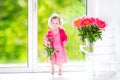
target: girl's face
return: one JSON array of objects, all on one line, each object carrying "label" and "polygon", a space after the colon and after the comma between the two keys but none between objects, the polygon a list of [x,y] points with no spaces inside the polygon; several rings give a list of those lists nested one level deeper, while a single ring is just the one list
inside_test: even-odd
[{"label": "girl's face", "polygon": [[52,29],[58,29],[61,25],[59,19],[55,18],[57,19],[52,19],[51,24],[50,22],[51,28]]}]

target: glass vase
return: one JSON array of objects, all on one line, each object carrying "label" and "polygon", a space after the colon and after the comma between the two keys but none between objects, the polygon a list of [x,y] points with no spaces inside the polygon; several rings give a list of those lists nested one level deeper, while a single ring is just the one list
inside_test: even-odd
[{"label": "glass vase", "polygon": [[86,54],[91,53],[93,52],[94,46],[93,48],[93,43],[92,43],[86,38],[84,42],[81,44],[80,44],[79,48],[80,46],[80,51]]}]

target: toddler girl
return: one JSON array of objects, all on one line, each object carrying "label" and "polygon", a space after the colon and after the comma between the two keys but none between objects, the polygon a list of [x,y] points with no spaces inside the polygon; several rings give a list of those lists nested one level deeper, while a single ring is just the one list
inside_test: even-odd
[{"label": "toddler girl", "polygon": [[59,68],[58,73],[58,75],[62,75],[62,64],[67,62],[68,58],[67,60],[67,57],[65,49],[65,45],[68,39],[64,29],[62,27],[62,21],[59,15],[57,14],[53,14],[53,16],[52,14],[48,20],[48,24],[50,28],[46,35],[45,36],[45,40],[46,44],[50,44],[48,42],[48,35],[50,37],[51,35],[52,39],[52,46],[54,46],[54,49],[57,51],[53,53],[51,63],[51,74],[54,74],[54,63],[56,66],[57,64]]}]

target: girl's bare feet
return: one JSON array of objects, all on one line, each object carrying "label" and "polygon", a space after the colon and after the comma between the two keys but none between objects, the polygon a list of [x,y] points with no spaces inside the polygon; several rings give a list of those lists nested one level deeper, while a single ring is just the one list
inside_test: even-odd
[{"label": "girl's bare feet", "polygon": [[59,68],[58,75],[62,75],[62,70],[60,69]]},{"label": "girl's bare feet", "polygon": [[51,72],[52,75],[54,75],[54,69],[52,69]]}]

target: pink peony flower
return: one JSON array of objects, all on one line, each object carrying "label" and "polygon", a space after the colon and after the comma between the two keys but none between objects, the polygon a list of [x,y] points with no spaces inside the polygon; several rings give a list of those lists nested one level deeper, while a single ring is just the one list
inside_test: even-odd
[{"label": "pink peony flower", "polygon": [[82,18],[81,22],[81,26],[85,26],[85,27],[89,26],[92,22],[91,22],[90,18]]},{"label": "pink peony flower", "polygon": [[105,28],[107,24],[106,25],[105,21],[103,21],[97,18],[96,21],[96,26],[97,24],[98,28],[103,29]]},{"label": "pink peony flower", "polygon": [[51,48],[53,45],[53,34],[48,34],[50,35],[46,35],[46,40],[47,46],[48,44]]},{"label": "pink peony flower", "polygon": [[96,21],[97,20],[93,17],[91,17],[90,20],[91,20],[91,24],[94,25]]}]

